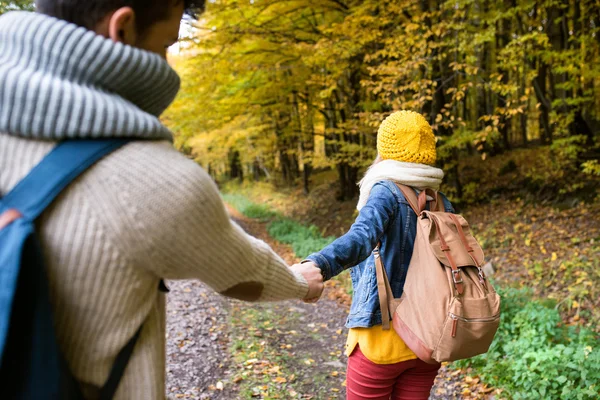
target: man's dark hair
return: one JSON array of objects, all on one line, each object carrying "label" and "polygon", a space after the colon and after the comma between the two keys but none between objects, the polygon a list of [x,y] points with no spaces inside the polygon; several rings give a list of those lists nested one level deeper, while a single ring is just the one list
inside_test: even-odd
[{"label": "man's dark hair", "polygon": [[36,8],[38,12],[58,18],[92,30],[109,13],[123,7],[130,7],[136,12],[136,23],[138,32],[142,33],[153,24],[157,22],[168,18],[169,6],[175,3],[180,3],[183,1],[187,15],[194,17],[200,14],[204,10],[205,0],[35,0]]}]

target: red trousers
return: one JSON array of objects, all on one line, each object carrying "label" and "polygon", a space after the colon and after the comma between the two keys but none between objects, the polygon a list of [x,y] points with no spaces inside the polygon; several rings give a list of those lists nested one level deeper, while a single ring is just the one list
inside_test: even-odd
[{"label": "red trousers", "polygon": [[379,400],[427,400],[429,396],[440,366],[428,364],[418,359],[387,365],[376,364],[367,359],[357,346],[348,360],[347,377],[347,400],[354,400],[372,399]]}]

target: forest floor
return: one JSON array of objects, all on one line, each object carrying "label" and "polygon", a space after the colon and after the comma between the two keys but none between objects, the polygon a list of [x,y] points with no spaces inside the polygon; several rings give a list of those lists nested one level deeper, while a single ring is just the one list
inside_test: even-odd
[{"label": "forest floor", "polygon": [[[172,399],[188,398],[193,399],[344,399],[346,358],[344,354],[346,331],[344,324],[351,299],[340,281],[328,282],[322,300],[315,304],[305,304],[299,301],[262,304],[250,304],[224,298],[213,292],[200,282],[194,281],[172,282],[168,305],[168,335],[167,398]],[[432,392],[431,399],[453,399],[460,398],[483,399],[493,398],[495,390],[482,385],[476,377],[470,377],[467,371],[453,370],[443,366]],[[297,261],[290,247],[274,241],[267,233],[266,223],[247,218],[231,208],[232,217],[250,234],[266,241],[290,264]]]}]

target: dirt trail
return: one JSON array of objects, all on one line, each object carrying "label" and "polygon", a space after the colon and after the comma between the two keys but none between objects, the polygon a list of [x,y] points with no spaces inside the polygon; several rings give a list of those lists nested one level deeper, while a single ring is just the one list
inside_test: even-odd
[{"label": "dirt trail", "polygon": [[[171,282],[172,291],[169,296],[167,326],[167,398],[172,399],[297,399],[345,399],[345,370],[346,358],[343,353],[346,333],[344,326],[349,301],[333,283],[328,285],[321,301],[313,306],[298,301],[253,305],[223,298],[198,281]],[[455,372],[444,369],[438,377],[431,399],[488,398],[471,380],[469,385]],[[230,210],[233,217],[247,232],[267,242],[290,264],[296,261],[290,248],[273,240],[268,236],[265,224],[242,216],[234,210]]]}]

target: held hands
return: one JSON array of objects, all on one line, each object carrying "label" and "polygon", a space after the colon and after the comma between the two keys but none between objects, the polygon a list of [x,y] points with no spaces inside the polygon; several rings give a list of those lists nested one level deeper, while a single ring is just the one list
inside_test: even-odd
[{"label": "held hands", "polygon": [[300,274],[305,278],[308,284],[309,289],[307,294],[303,300],[308,303],[316,303],[320,298],[324,288],[323,277],[320,270],[314,263],[310,262],[300,264],[296,264],[291,267],[291,269]]}]

